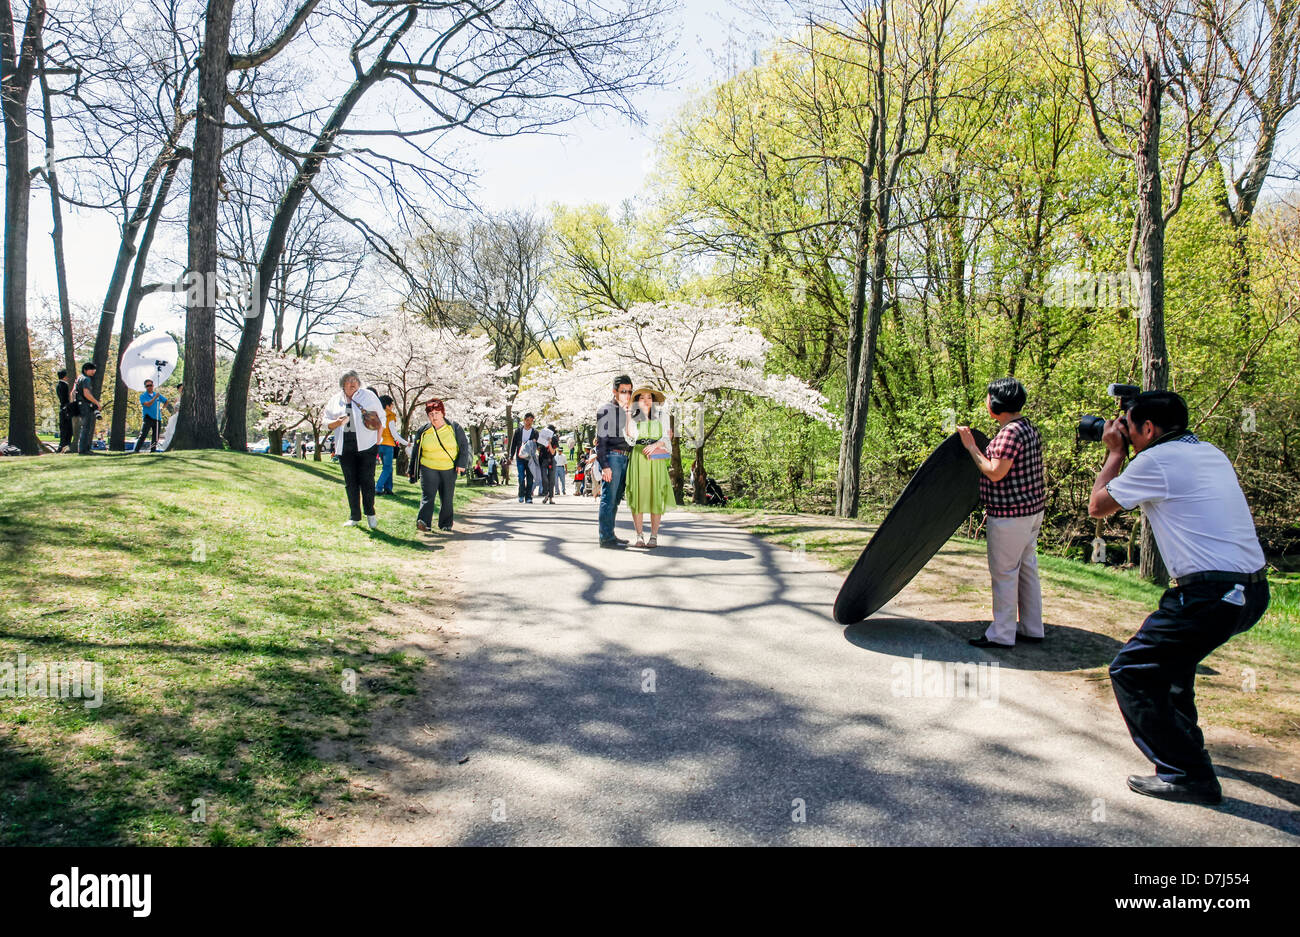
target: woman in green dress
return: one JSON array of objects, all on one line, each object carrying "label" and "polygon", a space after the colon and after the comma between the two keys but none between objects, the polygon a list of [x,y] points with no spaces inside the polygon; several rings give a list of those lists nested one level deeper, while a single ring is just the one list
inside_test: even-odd
[{"label": "woman in green dress", "polygon": [[[658,534],[662,515],[676,504],[669,473],[669,463],[672,447],[668,415],[663,411],[664,393],[649,387],[642,387],[634,393],[625,435],[633,450],[628,465],[626,491],[637,537],[636,548],[654,548],[658,546]],[[643,539],[643,516],[650,514],[651,533],[648,543]]]}]

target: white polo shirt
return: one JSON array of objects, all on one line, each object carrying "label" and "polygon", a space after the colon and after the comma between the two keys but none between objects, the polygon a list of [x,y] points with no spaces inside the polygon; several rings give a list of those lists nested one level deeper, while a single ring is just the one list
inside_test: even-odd
[{"label": "white polo shirt", "polygon": [[1232,464],[1220,449],[1189,434],[1181,439],[1172,440],[1139,452],[1120,475],[1106,486],[1112,498],[1126,510],[1141,506],[1171,576],[1176,578],[1201,571],[1255,572],[1266,565],[1252,517]]}]

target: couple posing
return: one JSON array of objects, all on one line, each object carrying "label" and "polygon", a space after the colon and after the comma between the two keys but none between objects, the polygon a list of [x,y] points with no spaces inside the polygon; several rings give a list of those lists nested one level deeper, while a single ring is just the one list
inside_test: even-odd
[{"label": "couple posing", "polygon": [[[607,549],[624,549],[628,541],[615,537],[615,519],[618,505],[626,492],[637,538],[635,546],[641,548],[657,548],[661,517],[676,503],[667,467],[672,449],[669,415],[664,410],[665,394],[650,387],[642,387],[634,391],[630,377],[620,374],[613,383],[614,397],[598,409],[596,417],[596,460],[603,482],[599,510],[599,545]],[[650,536],[647,542],[643,534],[643,517],[650,514]]]}]

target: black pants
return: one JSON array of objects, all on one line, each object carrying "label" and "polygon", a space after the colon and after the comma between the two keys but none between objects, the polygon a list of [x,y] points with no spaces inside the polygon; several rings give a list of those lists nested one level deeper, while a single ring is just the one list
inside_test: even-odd
[{"label": "black pants", "polygon": [[59,415],[59,451],[70,447],[72,443],[73,425],[73,421],[72,417],[66,408],[60,408]]},{"label": "black pants", "polygon": [[455,486],[457,478],[456,469],[438,470],[420,465],[422,498],[416,519],[430,527],[436,498],[439,502],[438,528],[444,530],[451,530],[453,525],[453,507]]},{"label": "black pants", "polygon": [[365,517],[369,517],[375,514],[374,504],[375,494],[374,487],[377,451],[376,445],[360,452],[356,448],[356,434],[345,433],[343,451],[339,455],[339,461],[342,468],[350,511],[350,519],[359,522],[362,518],[363,505]]},{"label": "black pants", "polygon": [[[1197,720],[1194,698],[1195,672],[1200,661],[1235,635],[1246,631],[1258,621],[1269,604],[1268,582],[1245,584],[1242,592],[1236,592],[1232,582],[1206,582],[1166,590],[1158,607],[1118,654],[1109,669],[1116,700],[1136,745],[1156,767],[1159,778],[1176,784],[1214,779],[1214,771]],[[1240,605],[1226,599],[1245,600]]]},{"label": "black pants", "polygon": [[541,475],[542,497],[549,498],[553,496],[554,488],[554,455],[544,450],[538,454],[538,461]]},{"label": "black pants", "polygon": [[147,435],[152,434],[151,448],[156,450],[158,439],[158,420],[146,414],[143,418],[143,422],[141,431],[135,442],[134,451],[138,453],[141,451],[141,446]]}]

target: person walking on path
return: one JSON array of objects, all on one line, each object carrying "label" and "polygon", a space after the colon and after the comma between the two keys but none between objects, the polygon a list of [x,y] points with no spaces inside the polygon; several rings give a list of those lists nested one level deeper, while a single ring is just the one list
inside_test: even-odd
[{"label": "person walking on path", "polygon": [[538,432],[533,426],[534,417],[533,413],[526,413],[522,425],[517,428],[512,436],[509,452],[517,467],[518,487],[518,503],[532,503],[534,478],[530,464],[535,460]]},{"label": "person walking on path", "polygon": [[557,435],[553,426],[549,425],[538,431],[537,463],[540,479],[540,492],[542,496],[543,503],[553,503],[555,462]]},{"label": "person walking on path", "polygon": [[80,423],[78,435],[78,453],[83,455],[91,453],[95,432],[96,416],[101,407],[100,400],[93,395],[93,383],[97,365],[93,362],[83,363],[80,376],[76,382],[73,392],[73,400],[78,409]]},{"label": "person walking on path", "polygon": [[[672,448],[668,415],[663,411],[664,393],[649,387],[643,387],[635,390],[625,436],[632,449],[628,462],[626,491],[637,539],[635,545],[639,548],[657,548],[661,517],[676,504],[668,469]],[[643,536],[643,517],[650,514],[651,534],[648,543]]]},{"label": "person walking on path", "polygon": [[362,386],[356,371],[346,371],[339,380],[340,392],[326,407],[324,413],[328,429],[333,431],[333,448],[342,468],[351,518],[344,526],[360,526],[363,510],[370,529],[378,529],[378,519],[375,513],[375,469],[378,443],[382,426],[382,405],[377,395]]},{"label": "person walking on path", "polygon": [[150,449],[155,451],[158,446],[158,429],[161,419],[162,407],[167,404],[167,400],[160,391],[156,391],[153,380],[146,380],[144,384],[145,389],[139,396],[143,417],[141,430],[135,442],[134,453],[140,453],[146,436],[151,434]]},{"label": "person walking on path", "polygon": [[384,409],[383,426],[380,433],[379,450],[382,466],[380,476],[375,485],[375,495],[393,495],[393,462],[398,445],[407,446],[411,443],[401,436],[393,398],[388,395],[383,395],[378,398]]},{"label": "person walking on path", "polygon": [[72,440],[73,426],[72,387],[67,378],[67,369],[59,369],[58,374],[58,379],[53,389],[59,402],[59,442],[58,449],[60,453],[70,450]]},{"label": "person walking on path", "polygon": [[557,452],[555,456],[555,477],[560,493],[567,496],[566,476],[567,472],[567,459],[562,446]]},{"label": "person walking on path", "polygon": [[1021,413],[1028,397],[1022,382],[1010,377],[993,380],[988,386],[986,404],[989,413],[1001,427],[982,454],[968,426],[958,427],[959,436],[982,474],[979,493],[987,512],[987,553],[993,592],[993,620],[983,636],[968,642],[980,648],[1011,648],[1018,640],[1040,644],[1044,637],[1041,592],[1036,559],[1037,538],[1042,524],[1046,500],[1042,440],[1036,428]]},{"label": "person walking on path", "polygon": [[625,491],[626,474],[631,446],[625,436],[632,390],[631,377],[620,375],[613,381],[613,398],[599,407],[596,416],[596,436],[597,460],[601,470],[602,487],[598,517],[599,546],[608,549],[624,549],[627,545],[627,540],[615,536],[616,511]]},{"label": "person walking on path", "polygon": [[438,529],[448,532],[452,531],[455,484],[458,477],[469,468],[470,448],[467,435],[458,423],[447,422],[444,401],[437,399],[426,402],[425,409],[430,423],[415,434],[408,478],[414,483],[418,479],[421,485],[422,498],[416,521],[417,530],[424,533],[430,530],[435,501],[439,502]]}]

